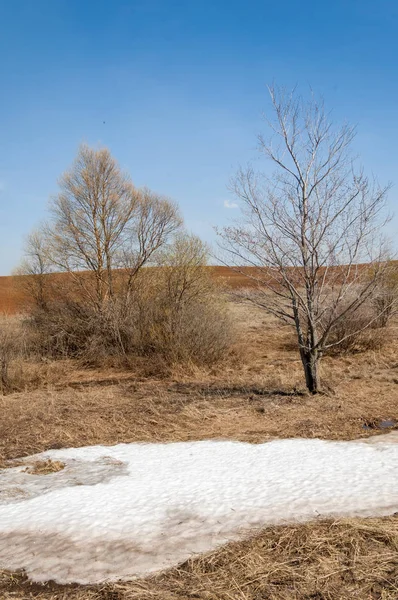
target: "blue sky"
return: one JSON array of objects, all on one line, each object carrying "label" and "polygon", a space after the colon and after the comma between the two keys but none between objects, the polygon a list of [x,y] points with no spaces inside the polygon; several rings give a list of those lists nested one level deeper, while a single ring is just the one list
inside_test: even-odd
[{"label": "blue sky", "polygon": [[[0,275],[7,274],[19,263],[24,236],[44,217],[49,196],[57,191],[57,177],[69,166],[80,143],[107,145],[137,185],[146,185],[179,201],[188,227],[208,241],[214,239],[213,225],[222,225],[237,212],[224,206],[225,200],[232,200],[226,185],[237,166],[256,156],[256,134],[264,129],[260,114],[269,106],[265,85],[274,81],[287,86],[310,86],[324,97],[336,121],[348,120],[359,127],[354,149],[361,155],[363,164],[383,182],[397,182],[398,138],[398,3],[394,0],[334,0],[330,2],[285,0],[281,2],[261,0],[0,0]],[[398,187],[394,186],[390,194],[390,209],[397,207]],[[397,230],[398,218],[390,224],[390,234]]]}]

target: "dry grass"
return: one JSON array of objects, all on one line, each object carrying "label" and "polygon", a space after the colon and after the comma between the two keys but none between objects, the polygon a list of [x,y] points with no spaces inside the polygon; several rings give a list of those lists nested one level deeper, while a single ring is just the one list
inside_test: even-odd
[{"label": "dry grass", "polygon": [[[305,394],[300,362],[295,349],[291,332],[256,310],[239,304],[230,304],[235,318],[243,330],[244,343],[220,368],[174,372],[173,378],[151,378],[149,362],[138,361],[129,372],[114,370],[80,370],[70,363],[57,370],[57,377],[50,378],[45,388],[0,397],[0,459],[13,459],[52,448],[138,441],[168,441],[219,438],[261,442],[274,438],[301,437],[332,439],[353,439],[378,434],[378,429],[364,429],[364,424],[386,419],[398,420],[398,346],[396,330],[392,330],[390,344],[382,349],[349,356],[325,358],[321,369],[326,393],[315,397]],[[398,518],[316,522],[300,525],[268,528],[247,541],[231,544],[211,554],[193,559],[178,568],[149,579],[97,587],[34,585],[18,575],[0,574],[0,599],[25,600],[35,598],[42,600],[182,600],[190,598],[205,600],[344,600],[350,598],[365,600],[390,600],[398,598]]]},{"label": "dry grass", "polygon": [[28,474],[37,475],[45,475],[53,473],[58,472],[64,469],[65,465],[60,461],[53,461],[50,459],[45,460],[40,460],[36,461],[31,465],[28,466],[25,470]]},{"label": "dry grass", "polygon": [[25,600],[33,598],[44,600],[181,600],[189,599],[212,600],[393,600],[398,598],[398,517],[380,519],[364,519],[333,521],[321,521],[298,525],[271,527],[244,541],[229,544],[214,552],[193,558],[179,566],[164,573],[147,579],[99,586],[58,586],[50,583],[44,585],[32,584],[22,576],[4,573],[0,581],[1,598],[5,600]]},{"label": "dry grass", "polygon": [[364,424],[386,419],[398,420],[398,346],[396,338],[382,351],[371,351],[353,356],[324,358],[323,371],[326,393],[318,396],[307,395],[304,390],[301,363],[293,346],[289,328],[277,326],[260,312],[235,303],[231,308],[245,331],[245,347],[227,362],[213,370],[194,370],[189,373],[176,372],[174,378],[156,379],[150,377],[150,363],[137,361],[129,372],[113,370],[76,370],[71,363],[57,362],[56,376],[46,364],[50,375],[45,388],[0,397],[0,457],[7,459],[24,456],[51,448],[139,441],[171,441],[213,438],[226,438],[252,442],[262,442],[277,437],[301,437],[331,439],[354,439],[379,433],[377,429],[371,430],[364,429]]}]

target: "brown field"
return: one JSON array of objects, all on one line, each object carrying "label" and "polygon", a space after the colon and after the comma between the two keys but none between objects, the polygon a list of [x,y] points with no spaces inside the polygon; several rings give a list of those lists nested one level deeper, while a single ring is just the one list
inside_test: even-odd
[{"label": "brown field", "polygon": [[[16,314],[22,309],[26,300],[23,291],[18,283],[18,278],[11,276],[0,276],[0,314]],[[222,266],[212,266],[208,268],[214,279],[227,289],[250,288],[256,285],[254,281],[230,267]],[[250,267],[242,269],[249,273],[256,270]]]},{"label": "brown field", "polygon": [[[26,300],[22,289],[18,284],[18,278],[11,276],[0,276],[0,314],[16,314],[22,309]],[[252,287],[254,284],[247,278],[229,267],[219,266],[208,267],[211,272],[213,277],[228,289],[234,289],[244,287]]]},{"label": "brown field", "polygon": [[11,276],[0,276],[0,314],[13,314],[18,313],[21,308],[23,304],[23,296],[21,292],[15,284],[15,278]]},{"label": "brown field", "polygon": [[[129,371],[113,369],[82,369],[70,361],[23,365],[26,390],[0,397],[0,460],[5,467],[7,461],[52,448],[137,441],[176,441],[216,438],[240,440],[258,443],[276,438],[299,437],[348,440],[386,433],[377,427],[382,419],[398,420],[398,341],[396,324],[390,329],[388,341],[383,348],[354,355],[326,357],[321,365],[325,394],[312,396],[305,393],[300,363],[291,330],[252,307],[231,302],[230,307],[239,330],[234,350],[223,364],[211,370],[174,371],[172,375],[160,376],[153,365],[143,360],[136,362]],[[0,573],[0,598],[6,600],[86,600],[269,600],[390,600],[398,598],[398,514],[387,518],[313,522],[306,524],[267,528],[245,541],[230,544],[205,556],[197,557],[172,570],[144,580],[89,587],[32,584],[20,574]],[[19,304],[6,277],[1,278],[0,288],[11,312]],[[217,267],[216,276],[226,278],[230,286],[239,285],[228,270]],[[36,466],[44,475],[48,466]]]}]

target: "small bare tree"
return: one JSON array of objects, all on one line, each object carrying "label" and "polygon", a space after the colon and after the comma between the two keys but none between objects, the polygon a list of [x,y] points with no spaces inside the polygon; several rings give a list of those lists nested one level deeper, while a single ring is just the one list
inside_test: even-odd
[{"label": "small bare tree", "polygon": [[17,276],[15,280],[17,287],[21,288],[24,296],[30,299],[40,309],[46,309],[49,298],[48,292],[50,285],[48,276],[51,272],[52,268],[45,242],[45,238],[39,229],[30,233],[25,242],[25,257],[20,266],[13,272]]},{"label": "small bare tree", "polygon": [[[349,151],[356,131],[348,125],[335,129],[330,121],[322,103],[312,98],[307,102],[296,93],[273,87],[269,89],[273,108],[274,120],[267,121],[272,130],[270,138],[259,137],[260,152],[276,167],[273,173],[257,172],[252,166],[240,169],[232,183],[232,189],[242,204],[242,218],[235,226],[227,227],[220,231],[220,246],[229,256],[224,262],[231,263],[257,285],[258,291],[247,298],[273,315],[294,326],[308,390],[314,394],[320,390],[319,361],[327,348],[344,340],[344,332],[337,340],[332,337],[342,319],[348,318],[375,295],[385,268],[382,237],[383,215],[388,187],[382,187],[356,169]],[[373,314],[362,327],[369,327],[377,317]],[[247,264],[253,269],[241,269]]]}]

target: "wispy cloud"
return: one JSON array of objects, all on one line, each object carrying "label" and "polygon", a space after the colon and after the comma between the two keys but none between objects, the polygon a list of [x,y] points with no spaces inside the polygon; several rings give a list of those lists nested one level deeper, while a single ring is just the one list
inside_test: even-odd
[{"label": "wispy cloud", "polygon": [[234,202],[232,202],[228,200],[224,200],[224,207],[228,209],[233,209],[238,208],[238,204]]}]

